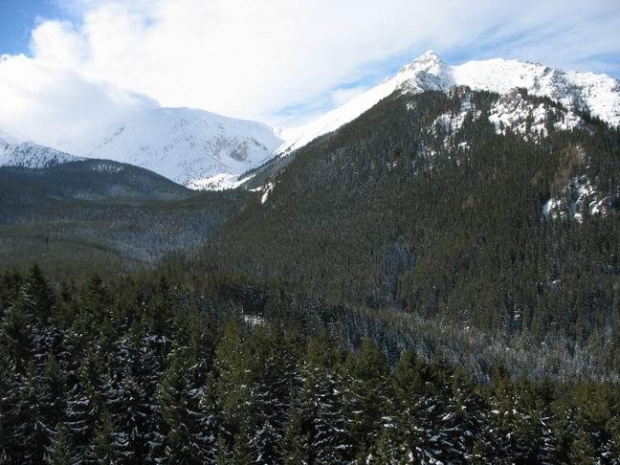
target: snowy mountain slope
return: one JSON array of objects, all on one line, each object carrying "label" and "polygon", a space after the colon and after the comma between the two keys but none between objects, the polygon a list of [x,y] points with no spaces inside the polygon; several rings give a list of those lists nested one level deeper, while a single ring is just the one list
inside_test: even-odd
[{"label": "snowy mountain slope", "polygon": [[409,90],[420,92],[428,90],[443,90],[450,86],[449,78],[445,70],[445,66],[433,52],[427,52],[407,66],[403,67],[399,73],[391,79],[387,79],[379,85],[365,92],[338,108],[305,125],[287,132],[287,141],[278,149],[278,153],[290,152],[305,145],[321,135],[334,131],[343,125],[353,120],[401,87],[406,86]]},{"label": "snowy mountain slope", "polygon": [[[52,192],[61,199],[68,192],[75,198],[91,198],[94,191],[97,195],[110,198],[125,195],[133,198],[140,197],[152,199],[184,198],[191,194],[189,190],[160,175],[142,168],[106,159],[93,159],[74,156],[52,148],[21,140],[0,130],[0,168],[6,168],[2,174],[3,180],[12,179],[12,183],[28,185],[33,182],[42,192]],[[27,170],[16,171],[10,168],[27,168]]]},{"label": "snowy mountain slope", "polygon": [[[494,126],[497,134],[505,134],[509,130],[520,134],[529,139],[537,138],[539,134],[546,137],[550,129],[557,130],[568,130],[583,127],[586,122],[576,113],[564,110],[559,104],[549,105],[545,102],[534,103],[520,88],[512,88],[491,104],[488,119]],[[440,115],[431,126],[436,130],[439,126],[445,134],[451,134],[455,138],[458,130],[462,127],[467,116],[471,115],[475,121],[482,116],[482,112],[476,108],[472,101],[472,95],[474,91],[467,87],[452,87],[448,93],[456,95],[463,101],[459,112],[453,111]],[[415,111],[415,107],[410,109]],[[451,141],[446,139],[446,143]]]},{"label": "snowy mountain slope", "polygon": [[620,125],[620,82],[604,74],[585,73],[571,71],[567,72],[547,67],[537,63],[498,59],[483,61],[474,61],[450,68],[453,84],[458,85],[466,85],[475,90],[487,90],[503,94],[517,87],[526,88],[530,94],[549,97],[561,103],[569,109],[574,108],[588,111],[612,125]]},{"label": "snowy mountain slope", "polygon": [[[66,146],[71,152],[85,157],[109,159],[146,168],[179,183],[196,188],[223,188],[234,182],[237,176],[257,166],[269,158],[282,141],[276,134],[275,129],[261,123],[229,118],[200,110],[184,108],[158,108],[145,111],[106,130],[93,141],[88,141]],[[222,183],[223,177],[232,181]]]},{"label": "snowy mountain slope", "polygon": [[430,90],[448,91],[452,86],[468,86],[474,90],[484,90],[505,94],[518,87],[526,88],[531,95],[545,96],[561,103],[569,109],[575,108],[588,111],[613,125],[620,125],[620,82],[608,76],[590,73],[568,72],[550,68],[536,63],[499,59],[469,62],[458,66],[447,65],[434,52],[429,51],[401,69],[398,74],[353,99],[344,105],[301,127],[288,131],[287,141],[278,148],[277,152],[281,154],[288,153],[305,145],[321,135],[326,134],[353,120],[389,95],[398,90],[415,93]]},{"label": "snowy mountain slope", "polygon": [[47,168],[71,162],[83,160],[82,158],[73,156],[63,152],[47,147],[28,142],[17,140],[0,130],[0,167],[19,167],[35,169]]}]

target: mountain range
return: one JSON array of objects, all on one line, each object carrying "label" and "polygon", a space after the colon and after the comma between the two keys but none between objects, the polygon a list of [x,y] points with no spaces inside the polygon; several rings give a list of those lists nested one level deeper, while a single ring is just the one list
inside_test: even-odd
[{"label": "mountain range", "polygon": [[89,140],[65,142],[53,149],[0,134],[0,374],[0,463],[449,463],[618,463],[620,438],[620,140],[617,81],[605,76],[557,71],[537,64],[495,60],[448,67],[436,54],[426,53],[394,76],[319,119],[293,131],[193,110],[161,108],[130,117]]},{"label": "mountain range", "polygon": [[[456,86],[466,86],[473,90],[486,91],[507,95],[516,89],[525,89],[531,95],[549,98],[561,104],[567,111],[563,119],[566,130],[581,123],[573,112],[577,110],[595,116],[613,126],[620,124],[620,82],[606,75],[558,70],[536,63],[499,59],[473,61],[456,66],[446,65],[435,52],[429,51],[402,68],[398,73],[339,107],[300,127],[284,130],[257,122],[229,118],[201,110],[184,108],[159,108],[142,111],[82,140],[61,141],[51,150],[30,142],[18,142],[0,131],[0,140],[4,140],[0,161],[0,165],[15,164],[36,167],[41,165],[71,161],[72,157],[108,159],[145,168],[193,189],[220,189],[237,187],[249,178],[241,176],[274,158],[293,152],[320,136],[334,131],[357,118],[394,92],[413,94],[431,90],[445,92]],[[518,108],[513,100],[512,105],[497,106],[493,117],[496,123],[504,125],[516,119],[523,120],[523,112],[528,113],[531,109]],[[542,114],[534,112],[534,118],[542,122]]]}]

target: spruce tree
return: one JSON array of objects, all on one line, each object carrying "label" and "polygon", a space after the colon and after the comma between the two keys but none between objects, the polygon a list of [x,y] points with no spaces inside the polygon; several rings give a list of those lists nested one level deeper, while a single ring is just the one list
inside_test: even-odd
[{"label": "spruce tree", "polygon": [[72,453],[70,435],[62,422],[57,425],[50,450],[50,456],[49,461],[50,465],[72,465]]}]

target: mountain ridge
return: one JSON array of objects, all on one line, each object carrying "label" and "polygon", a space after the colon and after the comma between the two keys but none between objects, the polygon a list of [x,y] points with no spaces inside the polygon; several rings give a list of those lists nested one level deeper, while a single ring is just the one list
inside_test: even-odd
[{"label": "mountain ridge", "polygon": [[283,141],[276,135],[277,130],[265,124],[253,121],[231,118],[198,109],[161,107],[144,111],[106,129],[95,137],[95,142],[83,141],[64,143],[67,151],[89,158],[99,158],[128,163],[149,169],[187,187],[198,188],[222,188],[221,174],[237,176],[265,161]]},{"label": "mountain ridge", "polygon": [[620,82],[607,75],[555,69],[533,62],[524,62],[516,60],[497,59],[470,61],[460,65],[448,65],[434,52],[429,50],[400,69],[398,73],[350,100],[349,102],[298,128],[289,131],[293,136],[277,149],[278,155],[287,154],[304,146],[321,135],[331,132],[352,121],[394,92],[418,93],[430,90],[446,91],[455,86],[466,86],[474,90],[490,91],[505,94],[516,88],[524,88],[533,95],[550,98],[570,109],[586,111],[614,126],[620,125]]},{"label": "mountain ridge", "polygon": [[36,169],[48,168],[66,163],[85,160],[83,158],[74,156],[57,150],[52,148],[26,141],[21,141],[0,130],[0,167],[14,167]]},{"label": "mountain ridge", "polygon": [[[492,119],[498,128],[515,119],[522,119],[531,110],[537,122],[543,119],[540,109],[520,108],[513,98],[515,89],[524,89],[532,95],[552,99],[566,108],[564,128],[569,129],[582,125],[578,112],[590,114],[614,126],[620,125],[620,83],[608,75],[558,70],[538,63],[499,59],[471,61],[458,65],[448,65],[434,51],[428,51],[404,66],[397,73],[341,106],[300,127],[285,129],[273,127],[259,122],[226,117],[200,109],[159,107],[141,111],[87,138],[60,141],[53,145],[56,155],[35,144],[20,141],[21,165],[29,163],[28,157],[56,163],[70,160],[70,156],[112,160],[145,168],[192,189],[218,190],[235,188],[248,182],[246,175],[274,159],[303,147],[318,137],[332,132],[355,119],[395,92],[415,94],[427,91],[447,92],[454,87],[468,87],[474,90],[495,92],[506,96],[507,105],[496,109]],[[0,131],[0,141],[7,141],[7,136]],[[6,160],[8,151],[5,146],[3,154]],[[10,156],[16,160],[17,152]]]}]

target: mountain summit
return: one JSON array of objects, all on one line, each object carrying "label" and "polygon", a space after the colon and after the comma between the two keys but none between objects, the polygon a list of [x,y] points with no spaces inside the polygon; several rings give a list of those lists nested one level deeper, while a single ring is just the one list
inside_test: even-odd
[{"label": "mountain summit", "polygon": [[615,126],[620,125],[620,82],[606,75],[554,69],[541,64],[514,60],[496,59],[481,61],[472,61],[456,66],[447,65],[434,51],[427,51],[404,67],[394,76],[385,80],[380,84],[357,96],[342,106],[303,126],[289,132],[291,136],[278,150],[279,154],[288,153],[305,145],[317,137],[335,130],[359,116],[395,91],[418,93],[426,91],[447,91],[454,86],[467,86],[474,90],[482,90],[506,94],[516,88],[524,88],[532,95],[548,97],[560,103],[570,110],[575,109],[588,112]]},{"label": "mountain summit", "polygon": [[440,90],[444,90],[451,85],[450,74],[450,69],[436,53],[432,51],[428,51],[410,63],[402,67],[399,72],[393,79],[396,82],[414,87],[417,91]]}]

